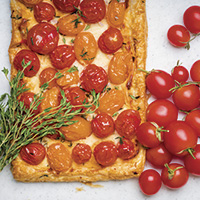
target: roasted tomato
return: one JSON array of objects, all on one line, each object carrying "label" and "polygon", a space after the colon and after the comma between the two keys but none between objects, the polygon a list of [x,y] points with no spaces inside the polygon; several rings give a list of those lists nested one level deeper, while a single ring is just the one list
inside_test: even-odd
[{"label": "roasted tomato", "polygon": [[80,2],[80,0],[53,0],[53,2],[55,6],[57,9],[63,11],[61,12],[71,13],[69,12],[74,12],[76,11],[75,7],[79,7],[78,6]]},{"label": "roasted tomato", "polygon": [[73,148],[72,153],[72,159],[78,164],[82,164],[88,161],[91,157],[92,151],[90,146],[86,144],[83,144],[79,143]]},{"label": "roasted tomato", "polygon": [[20,155],[22,159],[23,160],[27,163],[33,165],[37,165],[41,163],[44,159],[46,155],[46,151],[43,145],[39,143],[31,143],[27,145],[22,147],[20,151]]},{"label": "roasted tomato", "polygon": [[61,70],[65,68],[69,68],[74,62],[76,58],[75,57],[74,48],[72,46],[66,45],[62,45],[58,46],[49,54],[52,65],[56,68]]},{"label": "roasted tomato", "polygon": [[82,72],[80,80],[81,80],[81,85],[83,89],[89,92],[94,89],[96,93],[102,92],[105,87],[108,83],[108,79],[106,71],[101,67],[99,67],[93,64],[91,64],[87,66]]},{"label": "roasted tomato", "polygon": [[139,127],[141,120],[140,116],[138,111],[131,109],[127,109],[129,110],[125,110],[119,114],[115,122],[115,128],[119,135],[128,139],[132,139],[135,136],[137,128]]},{"label": "roasted tomato", "polygon": [[51,4],[44,2],[40,2],[40,3],[35,5],[34,10],[34,16],[37,22],[39,22],[39,23],[43,21],[49,21],[53,19],[55,15],[55,9]]},{"label": "roasted tomato", "polygon": [[83,0],[80,5],[80,9],[82,13],[82,19],[87,23],[96,23],[100,21],[105,17],[106,11],[106,6],[104,0]]},{"label": "roasted tomato", "polygon": [[99,37],[98,41],[98,45],[101,51],[104,53],[108,54],[112,54],[116,52],[116,51],[120,49],[123,44],[123,37],[120,31],[116,28],[111,27],[102,33],[103,34]]},{"label": "roasted tomato", "polygon": [[30,29],[27,36],[27,43],[30,49],[40,54],[48,54],[54,50],[58,44],[59,36],[59,35],[55,27],[52,25],[46,22],[42,22],[38,24],[37,24]]},{"label": "roasted tomato", "polygon": [[43,0],[19,0],[28,7],[32,7],[41,2]]},{"label": "roasted tomato", "polygon": [[69,151],[63,144],[59,143],[52,143],[47,149],[47,156],[49,164],[51,169],[56,171],[57,173],[61,172],[66,171],[71,167],[72,161],[71,155]]},{"label": "roasted tomato", "polygon": [[98,164],[99,164],[105,167],[108,166],[113,165],[115,162],[117,158],[118,154],[117,149],[113,142],[110,141],[100,142],[94,149],[94,151],[93,153],[96,160]]},{"label": "roasted tomato", "polygon": [[[40,62],[36,54],[33,52],[29,50],[24,49],[20,51],[16,54],[16,55],[13,62],[14,66],[16,69],[21,71],[26,66],[24,65],[28,65],[24,71],[24,75],[28,77],[32,77],[36,75],[40,68]],[[28,66],[29,61],[30,63]]]}]

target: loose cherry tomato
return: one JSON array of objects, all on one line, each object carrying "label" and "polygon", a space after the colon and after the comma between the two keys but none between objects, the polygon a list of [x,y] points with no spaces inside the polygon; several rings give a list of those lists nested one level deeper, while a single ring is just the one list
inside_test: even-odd
[{"label": "loose cherry tomato", "polygon": [[49,54],[52,65],[56,68],[61,70],[65,68],[69,68],[74,62],[76,58],[75,57],[74,48],[72,46],[68,45],[62,45],[58,46]]},{"label": "loose cherry tomato", "polygon": [[16,55],[13,62],[15,68],[18,70],[22,71],[25,65],[29,63],[30,61],[30,65],[26,67],[26,69],[24,71],[24,75],[28,77],[32,77],[36,75],[40,68],[40,62],[36,54],[33,52],[29,50],[24,49],[20,51],[16,54]]},{"label": "loose cherry tomato", "polygon": [[193,157],[194,155],[195,159],[190,155],[185,156],[184,159],[184,163],[185,167],[189,173],[196,175],[198,175],[199,177],[200,173],[200,144],[196,144],[198,145],[194,148]]},{"label": "loose cherry tomato", "polygon": [[140,116],[138,111],[131,109],[127,109],[129,110],[125,110],[119,114],[115,122],[115,128],[119,135],[128,139],[133,139],[134,135],[135,136],[137,128],[139,127],[141,120]]},{"label": "loose cherry tomato", "polygon": [[35,5],[34,10],[34,16],[37,22],[39,22],[39,23],[43,21],[44,19],[44,21],[48,21],[52,20],[55,16],[55,9],[51,4],[44,2],[40,2],[40,3]]},{"label": "loose cherry tomato", "polygon": [[194,110],[189,113],[187,115],[185,119],[185,122],[189,124],[195,131],[198,137],[200,137],[200,110]]},{"label": "loose cherry tomato", "polygon": [[163,182],[168,188],[172,189],[176,189],[181,187],[187,183],[189,176],[188,172],[187,171],[183,165],[176,163],[172,163],[168,165],[166,165],[165,169],[164,167],[161,174],[161,178]]},{"label": "loose cherry tomato", "polygon": [[43,145],[39,143],[31,143],[27,145],[22,147],[20,151],[20,155],[22,159],[23,160],[27,163],[31,165],[39,165],[44,159],[46,155],[46,151]]},{"label": "loose cherry tomato", "polygon": [[174,103],[178,109],[188,111],[195,109],[199,104],[200,95],[199,88],[198,86],[193,84],[188,84],[187,83],[180,85],[173,93],[173,99]]},{"label": "loose cherry tomato", "polygon": [[178,81],[180,83],[185,82],[187,81],[189,77],[189,73],[187,69],[183,66],[181,66],[177,64],[177,66],[175,66],[172,70],[171,74],[174,80]]},{"label": "loose cherry tomato", "polygon": [[162,183],[160,174],[156,171],[152,169],[148,169],[148,170],[143,171],[140,176],[139,179],[139,184],[142,192],[147,195],[151,195],[155,194],[160,190]]},{"label": "loose cherry tomato", "polygon": [[[180,25],[175,25],[171,27],[170,28],[168,31],[167,36],[169,41],[173,46],[178,47],[184,47],[188,45],[190,40],[190,34],[189,32],[184,26]],[[189,48],[188,46],[187,48]]]},{"label": "loose cherry tomato", "polygon": [[166,127],[167,125],[173,121],[176,121],[178,117],[178,111],[174,104],[168,100],[162,99],[158,100],[156,100],[149,105],[147,109],[146,114],[147,121],[154,122],[155,122],[160,126],[162,126]]},{"label": "loose cherry tomato", "polygon": [[105,17],[106,11],[106,6],[104,0],[83,0],[80,4],[80,9],[82,13],[82,19],[87,23],[96,23],[100,21]]},{"label": "loose cherry tomato", "polygon": [[104,141],[106,142],[102,142],[97,145],[94,149],[93,153],[96,160],[98,164],[99,164],[105,167],[108,166],[113,165],[115,162],[117,158],[118,154],[117,149],[113,142],[109,141]]},{"label": "loose cherry tomato", "polygon": [[78,164],[82,164],[88,161],[91,157],[92,151],[89,145],[82,143],[84,144],[79,143],[73,148],[72,153],[72,159]]},{"label": "loose cherry tomato", "polygon": [[40,54],[48,54],[53,51],[56,47],[58,43],[59,37],[59,35],[55,27],[52,25],[46,22],[42,22],[38,24],[37,24],[30,29],[27,36],[27,43],[30,49]]},{"label": "loose cherry tomato", "polygon": [[171,75],[166,72],[165,72],[161,70],[154,70],[150,72],[151,73],[147,75],[146,80],[146,84],[147,88],[151,94],[155,96],[158,99],[164,99],[169,97],[173,94],[169,90],[175,86],[175,84],[174,80]]},{"label": "loose cherry tomato", "polygon": [[114,53],[118,50],[120,49],[123,44],[123,38],[121,32],[116,28],[111,27],[102,33],[103,34],[99,37],[98,41],[98,45],[100,49],[103,53],[109,54],[113,54]]},{"label": "loose cherry tomato", "polygon": [[157,147],[151,148],[146,150],[146,157],[147,161],[151,163],[154,166],[158,168],[163,168],[165,163],[170,163],[172,159],[172,154],[168,152],[168,151],[163,144],[162,142],[161,145],[160,143]]},{"label": "loose cherry tomato", "polygon": [[94,89],[96,93],[102,92],[105,87],[108,83],[108,79],[106,71],[101,67],[99,67],[94,64],[90,64],[83,70],[80,78],[81,82],[81,85],[83,89],[89,92]]},{"label": "loose cherry tomato", "polygon": [[188,8],[184,13],[183,18],[184,24],[188,30],[192,33],[197,34],[200,32],[200,6],[192,6]]},{"label": "loose cherry tomato", "polygon": [[100,138],[104,138],[112,134],[113,134],[114,130],[114,122],[111,116],[105,113],[100,113],[102,114],[99,114],[93,119],[91,123],[92,131],[95,135],[96,136]]},{"label": "loose cherry tomato", "polygon": [[174,155],[182,157],[188,154],[189,151],[190,153],[195,146],[196,146],[197,142],[197,135],[195,131],[184,121],[175,121],[173,122],[172,122],[165,128],[170,131],[166,133],[164,133],[164,144],[168,151]]},{"label": "loose cherry tomato", "polygon": [[200,60],[197,60],[192,66],[190,70],[190,75],[192,80],[195,81],[199,82],[200,80]]},{"label": "loose cherry tomato", "polygon": [[53,0],[53,2],[56,8],[61,11],[64,12],[68,13],[73,12],[77,11],[76,10],[75,7],[78,7],[79,3],[80,5],[80,0]]}]

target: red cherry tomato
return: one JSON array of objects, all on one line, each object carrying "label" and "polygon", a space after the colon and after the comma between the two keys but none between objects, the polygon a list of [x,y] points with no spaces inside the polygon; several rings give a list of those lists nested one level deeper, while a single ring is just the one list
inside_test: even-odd
[{"label": "red cherry tomato", "polygon": [[185,82],[187,81],[189,77],[189,73],[187,69],[183,66],[178,65],[174,67],[171,74],[174,80],[178,81],[180,83]]},{"label": "red cherry tomato", "polygon": [[162,99],[158,100],[156,100],[149,105],[147,109],[146,114],[147,121],[154,122],[155,122],[160,126],[162,126],[166,127],[167,125],[173,121],[176,121],[178,117],[178,111],[174,104],[168,100]]},{"label": "red cherry tomato", "polygon": [[190,70],[190,75],[192,80],[195,81],[199,82],[200,80],[200,60],[197,60],[192,66]]},{"label": "red cherry tomato", "polygon": [[155,194],[160,190],[162,183],[160,174],[156,171],[152,169],[148,169],[148,170],[143,171],[140,176],[139,179],[139,184],[142,192],[147,195],[151,195]]},{"label": "red cherry tomato", "polygon": [[40,2],[40,3],[35,5],[34,10],[34,16],[37,22],[39,22],[39,23],[43,21],[43,20],[48,21],[52,20],[55,16],[55,9],[51,4],[44,2]]},{"label": "red cherry tomato", "polygon": [[194,110],[192,111],[188,114],[187,115],[185,119],[185,122],[189,124],[195,131],[198,137],[200,137],[200,110]]},{"label": "red cherry tomato", "polygon": [[195,131],[184,121],[175,121],[171,123],[165,128],[170,131],[166,133],[164,133],[164,144],[168,151],[174,155],[182,157],[188,154],[188,151],[191,151],[191,148],[193,148],[196,146],[197,142],[197,135]]},{"label": "red cherry tomato", "polygon": [[58,46],[49,54],[52,65],[56,68],[61,70],[65,68],[69,68],[74,62],[76,58],[75,57],[74,48],[72,46],[66,45],[62,45]]},{"label": "red cherry tomato", "polygon": [[23,70],[23,67],[30,62],[31,62],[29,66],[28,65],[24,71],[24,75],[28,77],[32,77],[36,75],[40,68],[40,62],[36,54],[33,52],[29,50],[24,49],[20,51],[16,54],[16,55],[13,62],[14,66],[17,70]]},{"label": "red cherry tomato", "polygon": [[128,139],[133,139],[134,135],[135,136],[137,128],[139,127],[141,120],[140,116],[138,111],[132,109],[128,109],[120,113],[117,118],[115,122],[115,128],[119,135]]},{"label": "red cherry tomato", "polygon": [[192,33],[197,34],[200,32],[200,6],[192,6],[188,8],[185,12],[183,18],[184,24],[188,30]]},{"label": "red cherry tomato", "polygon": [[93,119],[91,123],[92,131],[95,135],[96,136],[100,138],[104,138],[112,134],[113,134],[114,130],[114,122],[111,116],[106,113],[102,113],[100,114],[99,114]]},{"label": "red cherry tomato", "polygon": [[146,84],[147,88],[151,94],[155,96],[155,97],[159,99],[163,99],[167,98],[171,96],[172,92],[168,91],[175,86],[174,80],[171,75],[161,70],[156,70],[147,75],[146,80]]},{"label": "red cherry tomato", "polygon": [[98,163],[103,166],[109,166],[114,164],[117,158],[118,154],[117,149],[113,142],[110,141],[100,142],[94,149],[94,151],[93,153],[95,158],[97,162]]},{"label": "red cherry tomato", "polygon": [[187,171],[183,165],[176,163],[172,163],[167,166],[168,167],[163,168],[161,175],[161,178],[163,182],[168,188],[172,189],[176,189],[181,187],[187,183],[189,176],[189,175]]},{"label": "red cherry tomato", "polygon": [[22,159],[23,160],[29,164],[33,165],[37,165],[41,163],[44,159],[46,155],[46,151],[43,145],[39,143],[32,143],[22,147],[20,151],[20,155]]},{"label": "red cherry tomato", "polygon": [[185,167],[189,173],[196,175],[198,175],[199,177],[200,173],[200,144],[196,144],[198,145],[194,148],[193,156],[197,159],[195,159],[190,155],[185,156],[184,159],[184,163]]},{"label": "red cherry tomato", "polygon": [[91,157],[92,151],[89,145],[85,144],[78,143],[73,149],[72,152],[72,159],[78,164],[82,164],[88,161]]},{"label": "red cherry tomato", "polygon": [[30,49],[40,54],[48,54],[53,51],[56,47],[58,43],[59,37],[59,35],[55,27],[52,25],[46,22],[42,22],[38,24],[37,24],[30,29],[27,36],[27,43]]},{"label": "red cherry tomato", "polygon": [[104,0],[83,0],[80,5],[80,9],[82,12],[82,19],[87,23],[96,23],[100,21],[105,17],[106,11],[106,6]]},{"label": "red cherry tomato", "polygon": [[138,128],[136,132],[136,135],[138,140],[143,146],[151,148],[158,146],[162,141],[163,140],[163,136],[162,127],[160,128],[156,123],[152,122],[144,122],[146,123],[142,123]]},{"label": "red cherry tomato", "polygon": [[158,168],[163,168],[165,163],[170,163],[172,159],[172,154],[168,152],[168,151],[163,144],[162,142],[161,144],[160,144],[156,147],[149,149],[147,149],[146,153],[146,157],[147,161],[151,163],[154,166]]},{"label": "red cherry tomato", "polygon": [[98,41],[98,45],[100,49],[103,53],[109,54],[113,54],[114,53],[118,50],[120,49],[123,44],[123,38],[121,32],[116,28],[111,27],[102,33],[103,34],[99,37]]},{"label": "red cherry tomato", "polygon": [[78,7],[79,3],[80,5],[80,0],[53,0],[53,2],[55,6],[57,9],[63,11],[61,12],[71,13],[69,12],[74,12],[76,11],[75,7]]},{"label": "red cherry tomato", "polygon": [[170,28],[168,31],[167,36],[169,41],[173,46],[178,47],[183,47],[187,45],[188,45],[189,39],[190,41],[190,34],[189,32],[184,26],[180,25],[175,25],[171,27]]},{"label": "red cherry tomato", "polygon": [[90,64],[83,70],[80,78],[81,82],[81,85],[83,89],[89,92],[94,89],[96,93],[102,92],[106,85],[107,85],[108,81],[108,77],[106,71],[101,67],[99,67],[94,64]]},{"label": "red cherry tomato", "polygon": [[184,84],[177,89],[173,94],[173,99],[174,103],[178,109],[188,111],[195,109],[197,106],[198,108],[200,96],[199,87],[193,84],[189,85],[188,86],[186,82],[186,85]]},{"label": "red cherry tomato", "polygon": [[58,140],[60,138],[60,134],[58,133],[56,134],[49,134],[45,136],[49,138],[51,139]]}]

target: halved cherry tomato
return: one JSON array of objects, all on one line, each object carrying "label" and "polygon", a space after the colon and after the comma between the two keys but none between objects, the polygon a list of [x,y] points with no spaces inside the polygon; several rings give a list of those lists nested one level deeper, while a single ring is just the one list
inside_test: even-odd
[{"label": "halved cherry tomato", "polygon": [[39,165],[44,159],[46,155],[46,151],[43,145],[39,143],[31,143],[27,145],[22,147],[20,151],[20,155],[22,159],[23,160],[27,163],[31,165]]},{"label": "halved cherry tomato", "polygon": [[183,66],[178,65],[176,66],[172,69],[172,70],[171,74],[174,80],[178,81],[180,83],[185,82],[187,81],[189,77],[189,73],[187,69]]},{"label": "halved cherry tomato", "polygon": [[74,48],[72,46],[68,45],[62,45],[58,46],[49,54],[52,65],[56,68],[61,70],[65,68],[69,68],[74,62],[76,58],[75,57]]},{"label": "halved cherry tomato", "polygon": [[93,119],[91,123],[92,131],[95,135],[96,136],[100,138],[104,138],[110,135],[114,132],[114,122],[111,116],[106,113],[103,113],[99,114]]},{"label": "halved cherry tomato", "polygon": [[26,67],[26,69],[24,71],[24,75],[28,77],[32,77],[36,75],[40,68],[40,62],[36,54],[33,52],[29,50],[24,49],[20,51],[16,54],[16,55],[13,62],[15,68],[18,70],[22,71],[25,65],[29,63],[30,61],[30,65]]},{"label": "halved cherry tomato", "polygon": [[34,16],[37,22],[48,21],[52,20],[55,16],[55,9],[51,4],[44,2],[40,2],[40,3],[35,5],[34,10]]},{"label": "halved cherry tomato", "polygon": [[90,146],[86,144],[79,143],[73,148],[72,153],[72,159],[78,164],[82,164],[88,161],[91,157],[92,151]]},{"label": "halved cherry tomato", "polygon": [[200,60],[197,60],[192,66],[190,70],[190,75],[192,80],[194,81],[198,81],[199,83],[200,79]]},{"label": "halved cherry tomato", "polygon": [[80,2],[80,0],[53,0],[53,2],[55,6],[57,9],[63,11],[61,12],[71,13],[69,12],[74,12],[76,11],[75,7],[79,7],[78,6]]},{"label": "halved cherry tomato", "polygon": [[118,50],[120,49],[123,44],[123,38],[121,32],[116,28],[111,27],[102,33],[103,34],[99,37],[98,41],[98,45],[100,49],[103,53],[109,54],[113,54],[114,53]]},{"label": "halved cherry tomato", "polygon": [[106,6],[104,0],[83,0],[80,4],[80,9],[82,13],[81,15],[83,20],[87,23],[96,23],[100,21],[105,17],[106,11]]},{"label": "halved cherry tomato", "polygon": [[108,166],[113,165],[115,162],[117,158],[118,154],[117,149],[114,143],[110,141],[104,141],[106,142],[102,142],[97,145],[94,149],[93,153],[96,160],[98,164],[99,164],[105,167]]},{"label": "halved cherry tomato", "polygon": [[48,54],[54,50],[58,44],[59,36],[59,35],[55,27],[52,25],[46,22],[42,22],[38,24],[37,24],[30,29],[27,36],[27,43],[30,49],[40,54]]}]

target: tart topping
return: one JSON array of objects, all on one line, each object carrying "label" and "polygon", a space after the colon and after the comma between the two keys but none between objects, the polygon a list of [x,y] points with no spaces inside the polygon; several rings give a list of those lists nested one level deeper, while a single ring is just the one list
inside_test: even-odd
[{"label": "tart topping", "polygon": [[53,2],[56,8],[61,11],[64,12],[68,13],[73,12],[77,11],[76,10],[75,7],[79,7],[78,6],[80,2],[80,0],[53,0]]}]

